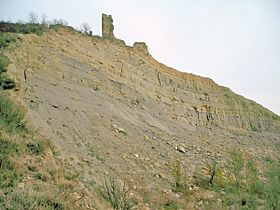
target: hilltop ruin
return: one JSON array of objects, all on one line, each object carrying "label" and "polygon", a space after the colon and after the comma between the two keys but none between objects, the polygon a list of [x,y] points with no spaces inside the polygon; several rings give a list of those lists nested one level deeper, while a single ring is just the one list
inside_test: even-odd
[{"label": "hilltop ruin", "polygon": [[[107,15],[103,13],[102,16],[102,38],[109,39],[109,40],[123,44],[125,44],[125,42],[123,40],[119,39],[116,38],[114,34],[114,30],[113,19],[111,15]],[[148,47],[146,43],[144,42],[135,42],[133,45],[133,49],[137,50],[137,51],[141,52],[145,55],[149,55]]]},{"label": "hilltop ruin", "polygon": [[102,14],[102,37],[105,38],[115,38],[113,33],[114,29],[113,20],[111,15]]}]

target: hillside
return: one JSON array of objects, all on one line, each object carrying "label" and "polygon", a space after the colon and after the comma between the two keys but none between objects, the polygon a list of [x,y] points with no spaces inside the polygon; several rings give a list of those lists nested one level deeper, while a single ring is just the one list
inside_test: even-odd
[{"label": "hillside", "polygon": [[[242,188],[235,188],[239,182],[249,186],[250,163],[254,162],[254,167],[261,177],[265,177],[266,172],[279,156],[280,130],[280,117],[256,103],[234,93],[229,89],[218,85],[210,79],[178,71],[159,63],[149,54],[147,45],[142,42],[136,42],[133,47],[126,46],[124,42],[114,37],[111,22],[104,15],[103,24],[103,37],[85,35],[67,27],[59,27],[54,30],[47,29],[41,36],[33,34],[17,34],[17,41],[9,46],[4,53],[9,59],[8,73],[17,83],[16,91],[10,91],[10,97],[26,108],[27,126],[36,130],[44,139],[48,139],[54,147],[55,158],[59,166],[64,170],[65,176],[78,183],[80,192],[68,190],[64,193],[78,193],[77,205],[85,209],[105,209],[109,206],[98,192],[112,180],[123,183],[131,190],[127,196],[132,198],[134,209],[206,209],[222,209],[230,206],[236,208],[268,205],[264,197]],[[227,186],[234,188],[237,192],[227,191]]]}]

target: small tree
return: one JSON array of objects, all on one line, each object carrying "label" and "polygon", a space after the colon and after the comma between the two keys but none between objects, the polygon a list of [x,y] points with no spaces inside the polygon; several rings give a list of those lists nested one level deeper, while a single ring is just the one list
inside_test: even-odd
[{"label": "small tree", "polygon": [[68,24],[68,22],[66,20],[62,19],[53,19],[52,23],[50,24],[52,25],[56,25],[67,26]]},{"label": "small tree", "polygon": [[29,12],[28,17],[28,22],[33,24],[38,23],[38,14],[37,14],[33,12]]},{"label": "small tree", "polygon": [[63,19],[59,19],[59,24],[63,26],[67,26],[68,24],[68,22],[67,21]]},{"label": "small tree", "polygon": [[173,191],[178,193],[182,193],[186,200],[189,196],[188,185],[187,175],[184,173],[181,162],[178,161],[173,165],[172,170],[174,178],[174,185],[172,189]]},{"label": "small tree", "polygon": [[45,26],[49,25],[47,23],[47,15],[46,14],[42,14],[41,20],[41,24]]},{"label": "small tree", "polygon": [[130,189],[126,187],[125,183],[121,184],[117,183],[118,182],[111,177],[107,177],[104,181],[104,186],[102,190],[100,191],[103,198],[109,202],[114,209],[119,210],[128,210],[132,209],[133,205],[134,205],[130,197]]},{"label": "small tree", "polygon": [[81,31],[86,34],[89,34],[91,29],[89,25],[87,23],[83,23],[82,25],[81,23]]}]

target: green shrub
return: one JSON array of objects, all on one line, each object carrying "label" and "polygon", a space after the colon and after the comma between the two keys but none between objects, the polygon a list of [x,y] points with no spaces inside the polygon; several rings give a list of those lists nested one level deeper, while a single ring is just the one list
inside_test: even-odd
[{"label": "green shrub", "polygon": [[3,89],[1,90],[6,90],[15,88],[16,86],[15,81],[11,79],[5,74],[0,74],[0,90]]},{"label": "green shrub", "polygon": [[18,152],[18,148],[17,144],[13,143],[14,142],[7,141],[0,139],[0,155],[10,155]]},{"label": "green shrub", "polygon": [[0,22],[0,32],[7,32],[16,33],[29,34],[33,33],[38,35],[42,35],[46,28],[44,25],[40,24],[36,24],[28,23],[26,24],[18,23]]},{"label": "green shrub", "polygon": [[172,189],[173,191],[178,193],[182,193],[185,199],[188,199],[189,195],[188,185],[187,178],[186,174],[183,171],[182,166],[180,162],[177,162],[173,165],[172,170],[174,178],[174,181]]},{"label": "green shrub", "polygon": [[[280,160],[276,161],[270,160],[268,164],[270,164],[268,171],[262,174],[257,170],[256,163],[251,159],[244,159],[244,157],[240,151],[234,151],[230,153],[231,155],[231,163],[228,164],[226,168],[227,173],[225,181],[223,185],[217,185],[217,179],[214,178],[214,184],[210,186],[212,190],[219,192],[223,191],[225,193],[222,197],[222,205],[226,208],[232,206],[237,209],[258,209],[259,206],[262,209],[278,209],[280,206]],[[265,179],[260,179],[259,177],[263,177]],[[200,185],[201,187],[205,187],[205,185]]]},{"label": "green shrub", "polygon": [[0,73],[2,73],[6,71],[7,69],[7,65],[8,67],[9,62],[8,58],[2,55],[0,55]]},{"label": "green shrub", "polygon": [[3,48],[7,47],[9,43],[17,41],[16,40],[16,36],[11,34],[4,33],[0,33],[0,49]]},{"label": "green shrub", "polygon": [[14,105],[14,104],[8,97],[3,94],[0,94],[0,128],[1,126],[3,130],[4,129],[9,132],[18,131],[26,131],[25,126],[24,128],[23,120],[24,114],[18,106]]},{"label": "green shrub", "polygon": [[234,186],[237,190],[241,187],[242,183],[241,182],[244,178],[242,174],[242,172],[244,169],[245,165],[243,157],[240,151],[235,150],[230,152],[231,158],[232,160],[230,166],[229,164],[229,168],[231,172],[234,176],[235,181],[234,182],[235,186]]},{"label": "green shrub", "polygon": [[177,202],[173,201],[170,201],[166,202],[163,206],[164,209],[167,210],[179,210],[180,208],[180,207]]},{"label": "green shrub", "polygon": [[39,142],[37,143],[27,143],[26,146],[26,151],[28,154],[35,155],[39,155],[43,152],[44,148],[44,146],[43,142]]},{"label": "green shrub", "polygon": [[130,198],[130,189],[126,189],[126,187],[124,183],[123,186],[122,186],[115,181],[115,180],[111,178],[107,178],[104,182],[104,186],[102,190],[100,191],[103,198],[109,202],[114,209],[119,210],[127,210],[132,209],[132,208],[134,204]]},{"label": "green shrub", "polygon": [[267,173],[267,182],[265,186],[266,190],[265,191],[265,197],[267,209],[276,209],[280,208],[280,158],[275,162],[273,163]]},{"label": "green shrub", "polygon": [[5,39],[3,35],[1,33],[0,35],[0,49],[1,49],[7,46],[6,40]]}]

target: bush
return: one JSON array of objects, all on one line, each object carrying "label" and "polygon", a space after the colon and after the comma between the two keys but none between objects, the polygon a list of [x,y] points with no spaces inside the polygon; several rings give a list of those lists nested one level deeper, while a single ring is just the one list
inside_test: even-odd
[{"label": "bush", "polygon": [[14,35],[9,34],[5,33],[1,33],[0,36],[0,49],[3,48],[7,47],[9,43],[17,41],[16,40],[16,36]]},{"label": "bush", "polygon": [[105,200],[107,200],[111,205],[114,209],[121,210],[128,210],[132,208],[133,206],[133,202],[131,201],[129,193],[130,193],[130,189],[126,189],[126,187],[124,183],[123,186],[122,186],[115,181],[115,180],[111,178],[107,178],[104,182],[104,188],[105,189],[101,190],[101,194]]},{"label": "bush", "polygon": [[28,23],[26,24],[18,23],[0,22],[0,32],[7,32],[16,33],[29,34],[33,33],[38,35],[42,35],[46,28],[44,25],[35,23]]},{"label": "bush", "polygon": [[166,210],[179,210],[180,208],[180,206],[174,201],[169,201],[167,202],[163,205],[163,208]]},{"label": "bush", "polygon": [[[219,193],[224,192],[224,195],[220,198],[222,198],[222,205],[226,208],[232,206],[237,209],[257,209],[259,206],[262,209],[278,209],[280,206],[280,160],[274,161],[270,160],[269,164],[268,171],[263,174],[259,172],[256,166],[256,162],[249,158],[245,158],[240,151],[230,151],[231,158],[231,162],[229,162],[225,168],[226,173],[219,178],[219,170],[217,170],[213,179],[213,184],[209,185],[209,174],[211,174],[213,170],[209,169],[209,173],[204,174],[204,181],[197,182],[199,186],[207,189],[211,189]],[[221,185],[219,179],[223,180]],[[265,179],[260,179],[261,176]]]},{"label": "bush", "polygon": [[26,151],[28,154],[35,155],[39,155],[43,152],[44,148],[44,146],[43,142],[38,142],[40,143],[27,143],[26,146]]},{"label": "bush", "polygon": [[16,86],[15,81],[11,79],[5,74],[0,74],[0,91],[1,89],[3,90],[14,89]]},{"label": "bush", "polygon": [[184,173],[180,162],[176,162],[173,166],[172,168],[174,179],[174,184],[172,189],[173,191],[178,193],[182,193],[185,199],[188,199],[189,195],[188,185],[187,178],[186,174]]}]

